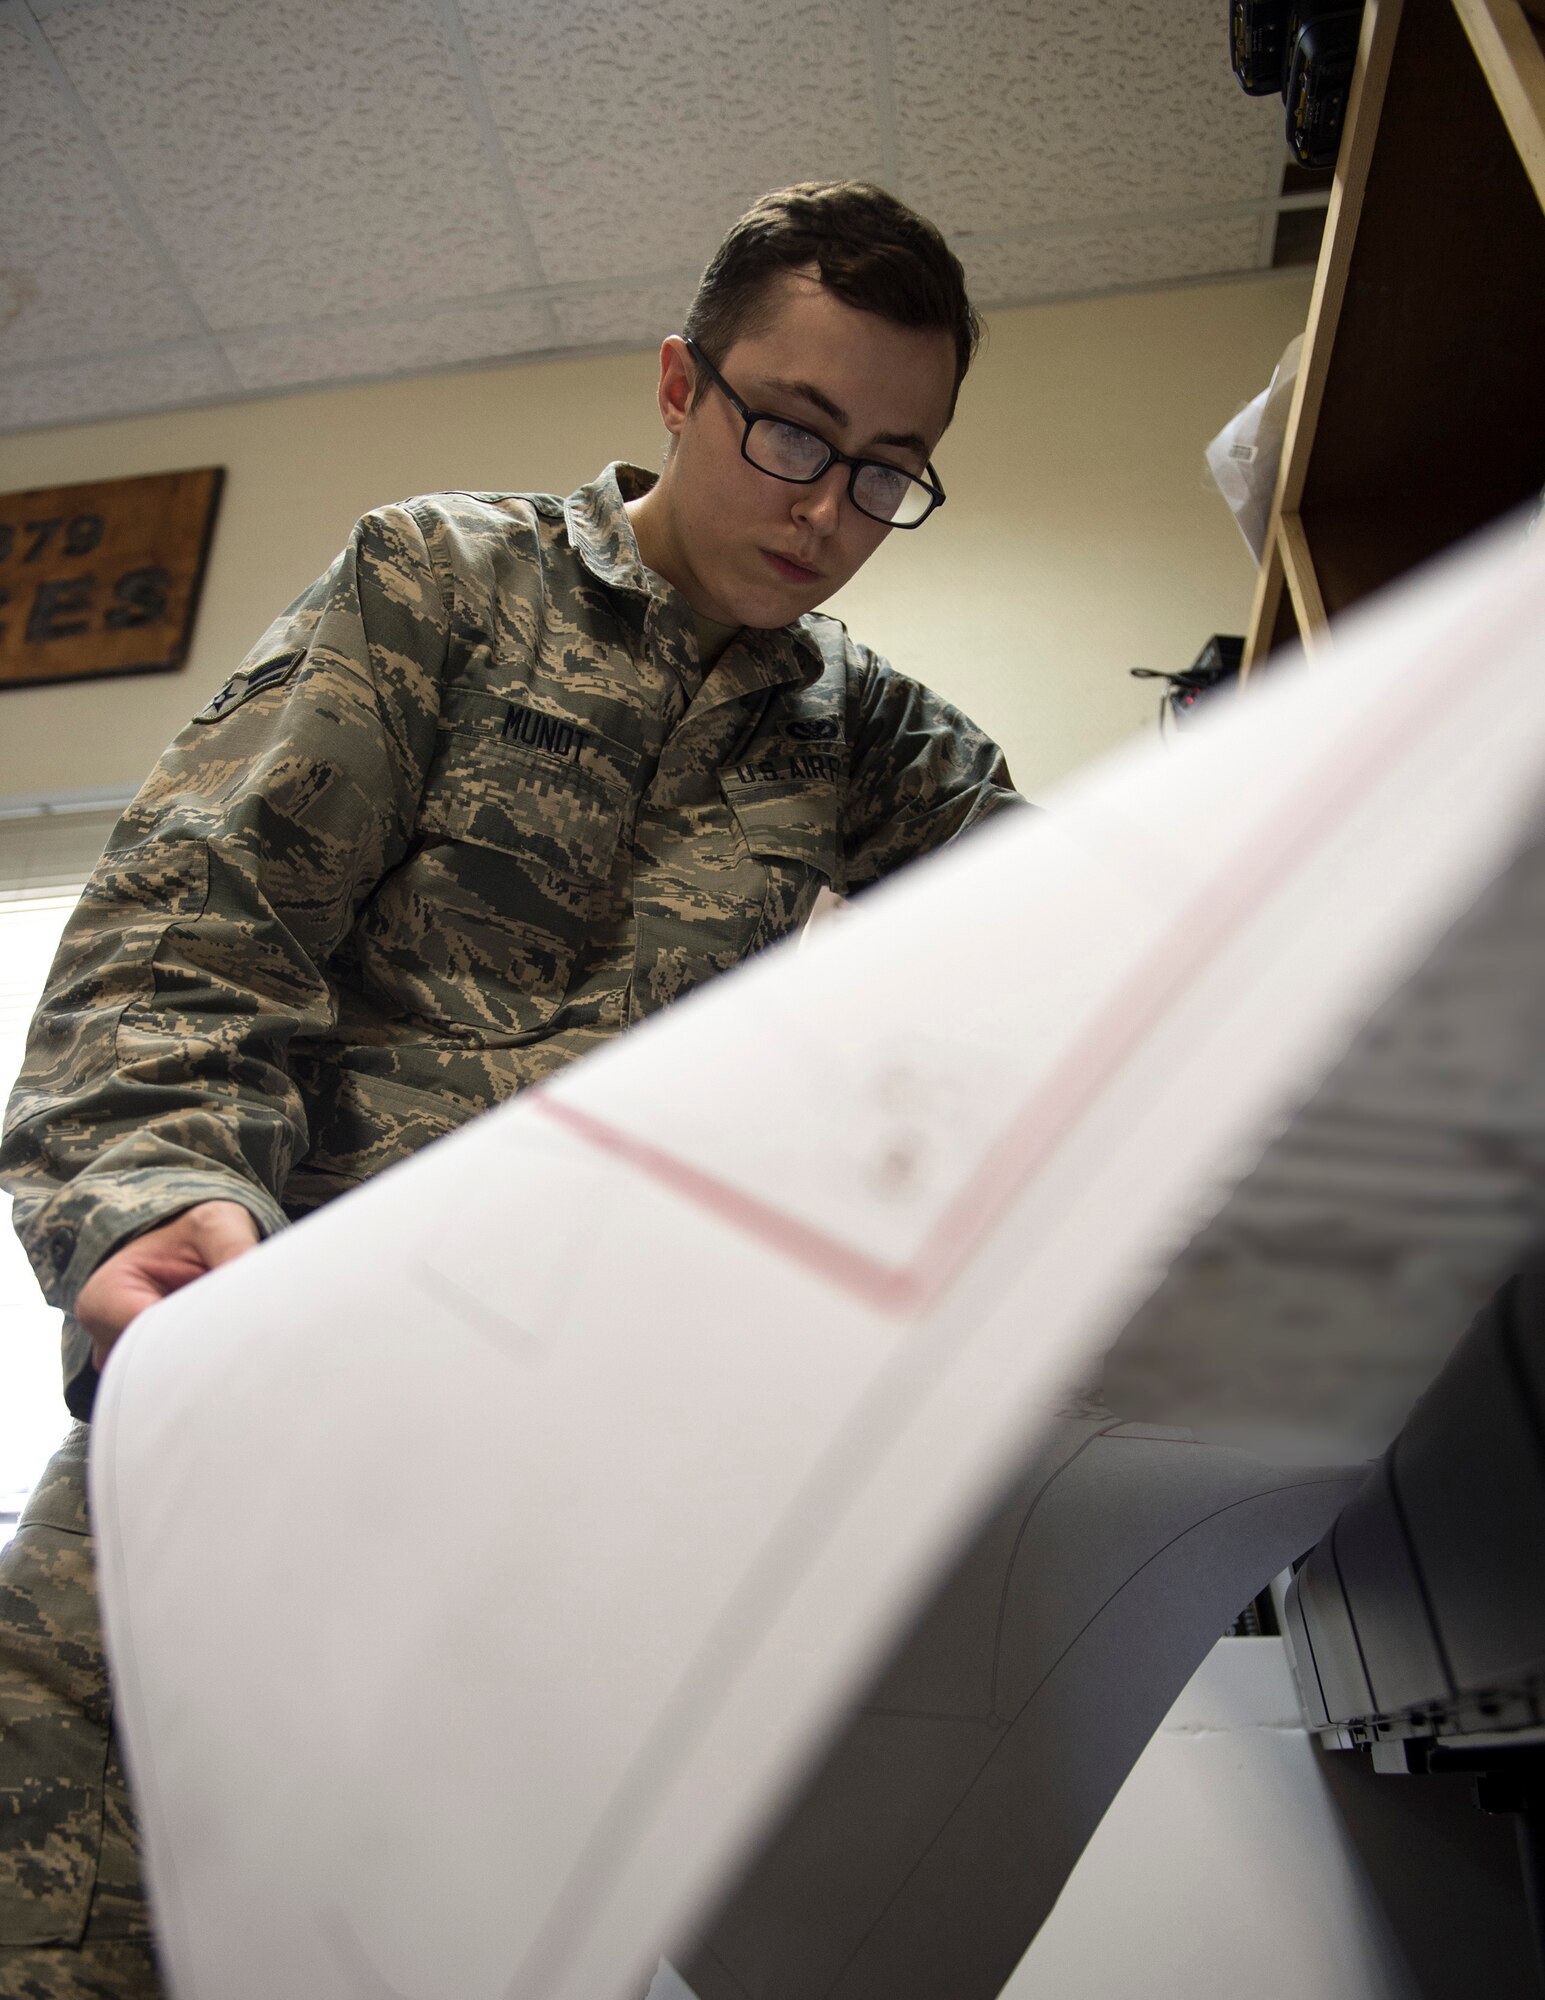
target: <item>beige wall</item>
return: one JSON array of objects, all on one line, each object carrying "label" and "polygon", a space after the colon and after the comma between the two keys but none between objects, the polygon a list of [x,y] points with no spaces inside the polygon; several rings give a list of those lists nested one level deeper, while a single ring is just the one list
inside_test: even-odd
[{"label": "beige wall", "polygon": [[[1254,568],[1221,498],[1203,482],[1202,446],[1268,376],[1307,311],[1309,274],[1286,273],[1245,281],[998,313],[937,461],[950,504],[917,535],[895,534],[831,607],[862,638],[957,702],[1003,742],[1020,786],[1033,793],[1154,718],[1157,689],[1127,677],[1130,666],[1184,667],[1211,632],[1244,629]],[[136,783],[168,738],[211,693],[274,614],[332,558],[359,512],[385,501],[441,487],[569,490],[615,456],[657,464],[662,436],[653,405],[654,357],[646,353],[516,365],[34,433],[0,440],[0,491],[215,463],[229,474],[189,664],[177,674],[0,693],[0,795],[89,790]]]}]

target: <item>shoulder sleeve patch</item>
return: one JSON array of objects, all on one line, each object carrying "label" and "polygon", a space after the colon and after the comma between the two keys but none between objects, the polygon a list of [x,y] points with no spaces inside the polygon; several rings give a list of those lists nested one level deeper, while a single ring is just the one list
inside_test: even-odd
[{"label": "shoulder sleeve patch", "polygon": [[282,684],[292,676],[305,654],[298,651],[279,655],[238,670],[193,719],[200,724],[217,721],[254,695]]}]

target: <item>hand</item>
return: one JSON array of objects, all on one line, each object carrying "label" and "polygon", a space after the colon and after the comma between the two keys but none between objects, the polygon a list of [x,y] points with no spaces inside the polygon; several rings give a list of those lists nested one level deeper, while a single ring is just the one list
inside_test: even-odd
[{"label": "hand", "polygon": [[142,1310],[218,1266],[248,1251],[260,1241],[258,1227],[246,1207],[226,1199],[199,1203],[124,1245],[105,1259],[82,1287],[74,1313],[91,1336],[93,1359],[99,1371],[120,1333]]}]

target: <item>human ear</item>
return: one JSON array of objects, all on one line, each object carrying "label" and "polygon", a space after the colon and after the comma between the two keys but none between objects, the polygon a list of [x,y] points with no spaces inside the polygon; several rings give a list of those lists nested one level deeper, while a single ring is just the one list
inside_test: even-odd
[{"label": "human ear", "polygon": [[658,389],[658,403],[663,422],[673,438],[679,435],[690,411],[695,383],[695,372],[691,358],[681,335],[666,336],[660,352],[660,375]]}]

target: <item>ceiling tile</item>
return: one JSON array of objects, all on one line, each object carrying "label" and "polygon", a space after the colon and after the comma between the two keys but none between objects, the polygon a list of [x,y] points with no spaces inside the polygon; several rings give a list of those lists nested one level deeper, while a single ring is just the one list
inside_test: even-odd
[{"label": "ceiling tile", "polygon": [[1095,292],[1251,269],[1260,265],[1262,229],[1258,216],[1190,223],[1172,223],[1060,232],[1017,244],[956,239],[955,247],[965,266],[970,294],[980,307],[1021,303],[1054,296]]},{"label": "ceiling tile", "polygon": [[[760,192],[795,179],[861,175],[897,185],[952,235],[986,304],[1172,281],[1259,264],[1259,219],[1219,219],[1217,205],[1261,201],[1281,173],[1281,105],[1246,100],[1230,76],[1220,0],[1092,0],[1056,11],[1043,0],[793,0],[776,15],[727,0],[219,0],[31,0],[80,104],[61,88],[16,0],[0,1],[0,386],[10,424],[202,401],[240,385],[254,390],[433,369],[551,348],[650,347],[680,323],[699,271],[725,226]],[[193,341],[199,312],[223,335],[218,346]]]},{"label": "ceiling tile", "polygon": [[578,347],[608,344],[656,347],[667,333],[678,332],[695,290],[695,280],[686,280],[681,283],[611,288],[581,297],[554,300],[553,309],[562,341]]},{"label": "ceiling tile", "polygon": [[796,180],[879,174],[883,153],[864,0],[789,0],[772,15],[755,14],[740,0],[568,0],[548,7],[507,0],[460,0],[460,7],[519,194],[550,283],[703,266],[724,230],[761,192]]},{"label": "ceiling tile", "polygon": [[454,308],[400,319],[280,329],[225,337],[223,347],[243,387],[262,388],[388,375],[504,358],[553,345],[546,315],[535,303],[515,303]]},{"label": "ceiling tile", "polygon": [[948,232],[1012,229],[1052,221],[1264,197],[1273,190],[1283,151],[1281,104],[1244,96],[1229,69],[1226,8],[1216,0],[1183,0],[1136,10],[1123,0],[1093,0],[1074,8],[1024,0],[961,8],[955,0],[890,0],[896,115],[903,193]]},{"label": "ceiling tile", "polygon": [[261,7],[220,0],[115,0],[111,7],[69,7],[45,17],[44,28],[211,325],[226,328],[508,290],[536,275],[521,270],[497,169],[480,144],[473,112],[434,10],[422,0],[265,0]]},{"label": "ceiling tile", "polygon": [[190,406],[229,392],[229,383],[216,355],[202,343],[191,343],[146,354],[36,369],[0,378],[0,431],[14,431],[51,424],[65,424],[150,410]]},{"label": "ceiling tile", "polygon": [[45,64],[6,9],[0,8],[0,216],[0,367],[189,335],[196,328],[137,236],[136,229],[94,158]]}]

